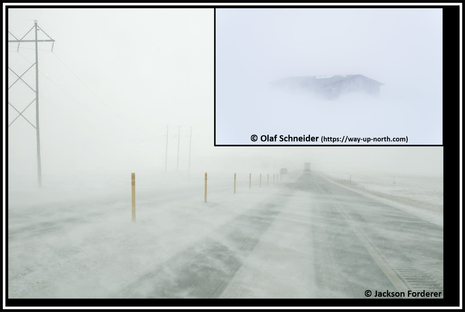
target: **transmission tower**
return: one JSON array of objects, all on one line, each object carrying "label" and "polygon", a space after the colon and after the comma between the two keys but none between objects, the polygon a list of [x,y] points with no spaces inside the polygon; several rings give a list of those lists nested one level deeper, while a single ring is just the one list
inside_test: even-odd
[{"label": "transmission tower", "polygon": [[[55,40],[54,40],[38,26],[36,19],[34,25],[20,40],[9,31],[8,32],[15,40],[8,40],[9,43],[18,43],[17,51],[19,51],[20,45],[22,43],[35,43],[35,63],[30,66],[27,70],[20,75],[17,74],[12,68],[8,67],[8,69],[18,78],[7,88],[10,89],[14,85],[20,80],[35,93],[35,97],[21,112],[12,105],[8,99],[8,104],[19,114],[9,125],[9,127],[21,116],[34,128],[36,129],[37,151],[38,186],[42,187],[41,155],[40,150],[40,139],[39,116],[39,69],[38,46],[38,42],[52,42],[52,46],[51,51],[53,51],[53,48]],[[36,121],[35,126],[23,115],[24,111],[34,102],[36,103]],[[35,83],[36,81],[35,89],[33,88],[24,80],[21,78],[35,65],[36,78]],[[34,29],[35,38],[34,40],[28,39],[23,39]],[[49,39],[38,39],[38,31],[40,31],[46,35]]]}]

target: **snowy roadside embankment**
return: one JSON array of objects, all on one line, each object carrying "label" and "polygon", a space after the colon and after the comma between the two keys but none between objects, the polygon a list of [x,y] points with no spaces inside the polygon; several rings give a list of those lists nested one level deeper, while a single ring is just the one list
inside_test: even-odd
[{"label": "snowy roadside embankment", "polygon": [[336,173],[326,173],[319,173],[329,181],[364,196],[395,207],[408,213],[416,216],[424,220],[443,227],[443,181],[442,177],[402,176],[393,176],[379,175],[377,176],[340,174]]}]

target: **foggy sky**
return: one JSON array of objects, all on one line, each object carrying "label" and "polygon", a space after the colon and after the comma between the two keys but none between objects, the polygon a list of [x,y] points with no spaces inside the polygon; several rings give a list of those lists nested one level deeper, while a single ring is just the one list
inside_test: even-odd
[{"label": "foggy sky", "polygon": [[[434,9],[219,9],[216,17],[217,91],[216,95],[218,144],[250,144],[250,134],[285,134],[299,135],[307,133],[329,136],[374,136],[409,137],[409,144],[442,144],[442,10]],[[334,101],[317,101],[307,97],[275,95],[267,86],[271,81],[295,76],[345,75],[360,74],[383,83],[380,98],[346,96]]]},{"label": "foggy sky", "polygon": [[[182,126],[179,159],[181,173],[188,168],[189,134],[192,125],[192,171],[201,172],[211,169],[234,170],[255,168],[276,170],[283,166],[300,170],[304,161],[312,161],[315,169],[351,171],[370,170],[442,174],[442,148],[377,148],[371,147],[339,148],[280,148],[214,147],[214,22],[212,9],[15,9],[8,11],[9,21],[8,30],[20,39],[38,21],[39,26],[56,41],[53,53],[49,43],[41,43],[39,64],[42,165],[44,175],[70,171],[89,172],[153,170],[165,170],[166,130],[169,124],[168,170],[176,173],[178,137],[178,127]],[[375,14],[368,17],[374,26],[366,27],[368,22],[355,11],[331,10],[332,18],[328,19],[323,12],[313,13],[310,19],[302,10],[291,20],[279,13],[268,14],[261,25],[242,38],[246,44],[228,46],[241,62],[229,64],[237,76],[232,75],[229,82],[238,88],[248,81],[266,81],[286,75],[308,74],[361,73],[389,84],[391,88],[403,88],[398,79],[409,79],[428,84],[430,92],[438,92],[436,82],[441,80],[441,68],[435,60],[441,56],[441,48],[435,45],[442,31],[429,21],[440,22],[440,12],[417,12],[422,19],[406,28],[407,23],[412,23],[411,15],[400,12],[394,24],[376,23],[381,17]],[[9,129],[9,172],[36,175],[35,130],[20,117]],[[8,65],[20,74],[34,62],[33,44],[22,43],[18,54],[15,44],[9,44]],[[35,96],[19,81],[9,92],[9,100],[20,112]],[[288,25],[326,30],[312,35],[289,37]],[[238,30],[246,34],[254,19],[244,14],[240,21],[234,20]],[[36,110],[33,104],[24,115],[34,123]],[[353,40],[362,36],[372,39],[363,45],[353,45]],[[398,30],[389,37],[379,35],[383,27]],[[321,48],[320,42],[335,42],[331,53]],[[8,108],[8,123],[16,118],[17,112]],[[23,78],[34,86],[34,70]],[[318,63],[302,63],[302,59],[319,59]],[[9,72],[10,85],[17,77]],[[297,41],[301,45],[299,49],[294,48]],[[395,50],[391,45],[395,39]],[[404,35],[396,38],[398,32]]]}]

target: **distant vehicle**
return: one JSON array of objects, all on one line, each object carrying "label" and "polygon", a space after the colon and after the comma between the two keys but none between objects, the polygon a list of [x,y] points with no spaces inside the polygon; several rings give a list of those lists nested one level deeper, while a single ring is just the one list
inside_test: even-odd
[{"label": "distant vehicle", "polygon": [[304,167],[304,174],[310,174],[311,170],[310,172],[310,162],[305,162]]},{"label": "distant vehicle", "polygon": [[287,174],[288,172],[287,168],[281,168],[280,170],[280,174]]}]

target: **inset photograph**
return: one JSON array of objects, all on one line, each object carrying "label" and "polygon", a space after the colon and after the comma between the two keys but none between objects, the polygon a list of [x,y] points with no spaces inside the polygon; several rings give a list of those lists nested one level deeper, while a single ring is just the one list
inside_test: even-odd
[{"label": "inset photograph", "polygon": [[298,8],[232,9],[216,9],[215,40],[215,145],[409,145],[442,145],[442,11],[438,9],[342,9]]}]

